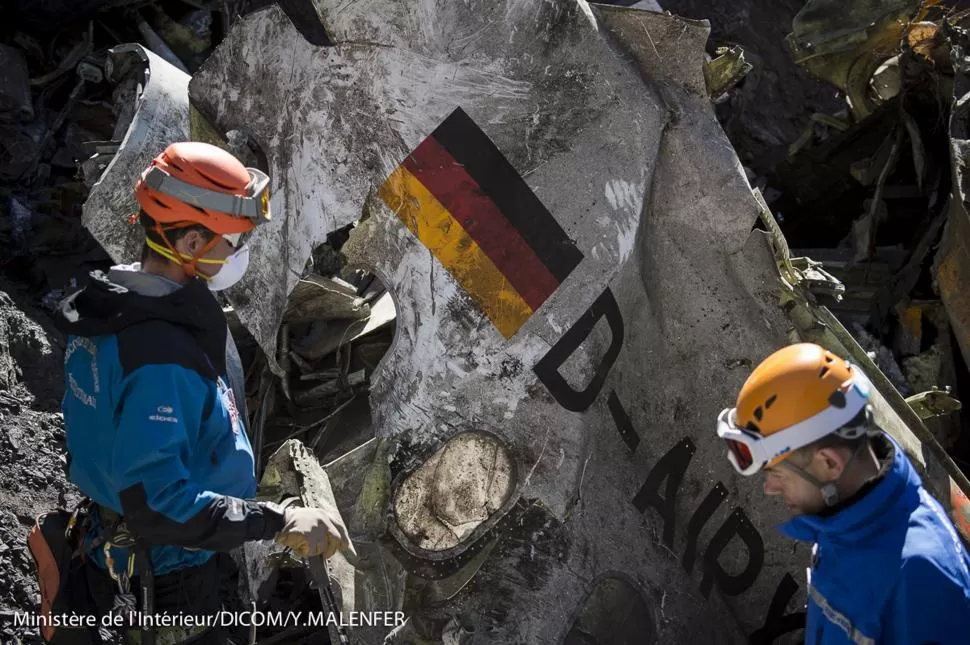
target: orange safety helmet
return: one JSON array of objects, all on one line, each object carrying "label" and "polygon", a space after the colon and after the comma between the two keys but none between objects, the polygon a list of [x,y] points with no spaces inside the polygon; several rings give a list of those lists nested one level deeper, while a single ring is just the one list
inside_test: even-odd
[{"label": "orange safety helmet", "polygon": [[739,393],[735,408],[723,410],[718,420],[718,435],[728,443],[730,461],[741,474],[752,475],[767,466],[774,466],[787,458],[795,450],[834,432],[847,439],[858,438],[867,432],[867,424],[845,426],[867,408],[871,384],[860,369],[817,344],[799,343],[781,349],[769,356],[752,372]]},{"label": "orange safety helmet", "polygon": [[135,195],[143,211],[155,221],[157,230],[167,249],[149,241],[151,247],[170,259],[183,265],[188,275],[195,275],[196,262],[207,262],[202,256],[218,243],[217,236],[194,257],[180,257],[164,232],[198,224],[227,239],[237,247],[240,236],[253,230],[255,226],[270,219],[269,177],[259,170],[246,167],[230,153],[218,147],[203,142],[178,142],[170,145],[149,164],[136,183]]},{"label": "orange safety helmet", "polygon": [[164,225],[188,222],[199,224],[220,235],[249,232],[261,221],[270,219],[268,184],[268,176],[255,169],[247,168],[230,153],[218,147],[203,142],[178,142],[170,145],[154,159],[138,180],[135,187],[135,195],[141,207],[153,220]]}]

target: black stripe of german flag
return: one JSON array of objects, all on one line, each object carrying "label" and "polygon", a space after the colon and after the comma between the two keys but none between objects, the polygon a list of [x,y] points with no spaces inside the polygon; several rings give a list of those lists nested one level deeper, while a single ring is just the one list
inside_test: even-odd
[{"label": "black stripe of german flag", "polygon": [[380,194],[385,202],[479,304],[493,323],[506,338],[511,337],[579,264],[583,256],[549,212],[498,149],[459,107],[408,156],[381,187]]}]

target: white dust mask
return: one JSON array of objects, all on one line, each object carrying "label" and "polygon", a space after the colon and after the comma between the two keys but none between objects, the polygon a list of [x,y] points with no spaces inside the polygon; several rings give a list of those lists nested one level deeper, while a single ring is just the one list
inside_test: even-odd
[{"label": "white dust mask", "polygon": [[208,288],[212,291],[221,291],[229,288],[241,280],[248,268],[249,260],[249,246],[244,244],[226,259],[226,263],[221,268],[208,282]]}]

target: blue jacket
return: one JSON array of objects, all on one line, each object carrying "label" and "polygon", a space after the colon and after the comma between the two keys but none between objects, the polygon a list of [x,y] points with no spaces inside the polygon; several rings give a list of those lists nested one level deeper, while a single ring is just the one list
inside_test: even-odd
[{"label": "blue jacket", "polygon": [[781,526],[781,531],[792,538],[816,543],[810,575],[805,644],[810,645],[876,644],[883,645],[953,645],[970,643],[970,556],[940,504],[922,487],[920,478],[896,442],[876,441],[892,454],[885,459],[882,478],[834,514],[797,516]]},{"label": "blue jacket", "polygon": [[[63,302],[58,324],[69,335],[65,359],[66,390],[63,401],[70,479],[97,504],[122,515],[132,533],[152,544],[152,562],[156,575],[203,563],[217,551],[229,550],[248,540],[270,538],[282,528],[283,520],[277,506],[249,501],[256,489],[253,453],[229,378],[227,347],[232,343],[220,305],[200,279],[181,287],[163,278],[118,267],[107,276],[92,273],[91,285]],[[125,564],[128,551],[117,547],[111,554],[118,568]],[[97,564],[106,566],[100,547],[89,554]],[[97,521],[87,538],[89,543],[101,533],[101,524]]]}]

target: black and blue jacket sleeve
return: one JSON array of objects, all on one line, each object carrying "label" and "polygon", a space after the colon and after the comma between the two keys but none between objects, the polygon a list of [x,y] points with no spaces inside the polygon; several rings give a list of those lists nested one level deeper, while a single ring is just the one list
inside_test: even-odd
[{"label": "black and blue jacket sleeve", "polygon": [[[199,454],[201,446],[207,450],[207,427],[218,421],[219,396],[212,382],[193,370],[174,364],[151,364],[142,366],[123,378],[115,410],[116,434],[110,459],[112,474],[126,524],[133,534],[153,544],[226,551],[251,540],[272,538],[283,528],[283,514],[273,505],[214,492],[206,488],[207,471],[224,483],[238,478],[255,482],[250,451],[247,461],[236,456],[211,463],[209,454]],[[231,433],[224,421],[220,432]]]}]

